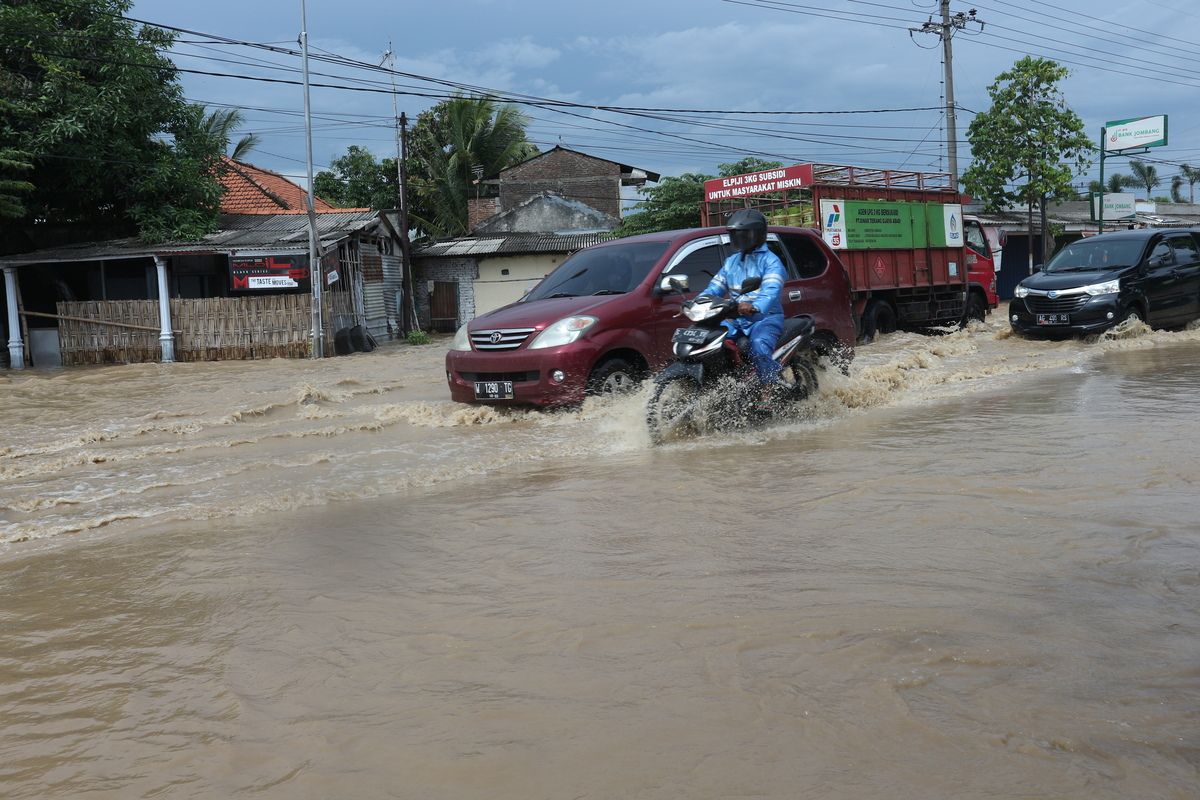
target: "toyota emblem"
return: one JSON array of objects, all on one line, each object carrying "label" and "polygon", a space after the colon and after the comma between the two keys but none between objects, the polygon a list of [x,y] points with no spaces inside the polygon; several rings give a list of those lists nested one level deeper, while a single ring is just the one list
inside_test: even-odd
[{"label": "toyota emblem", "polygon": [[1058,297],[1058,291],[1052,290],[1047,293],[1047,297],[1050,299],[1054,299]]},{"label": "toyota emblem", "polygon": [[495,331],[490,335],[490,340],[492,344],[497,344],[501,342],[502,338],[502,333],[499,331]]}]

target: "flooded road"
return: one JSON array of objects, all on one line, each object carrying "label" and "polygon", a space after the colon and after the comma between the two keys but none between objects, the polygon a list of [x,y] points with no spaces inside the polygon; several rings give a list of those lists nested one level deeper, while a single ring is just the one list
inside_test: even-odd
[{"label": "flooded road", "polygon": [[1200,331],[1144,332],[1104,341],[1035,342],[1011,338],[995,313],[988,324],[938,338],[896,333],[860,350],[849,376],[824,373],[821,394],[795,418],[766,429],[651,448],[642,421],[644,396],[553,415],[462,407],[446,402],[440,348],[398,348],[329,361],[150,365],[0,377],[0,796],[16,798],[634,798],[1194,798],[1200,790],[1200,454]]}]

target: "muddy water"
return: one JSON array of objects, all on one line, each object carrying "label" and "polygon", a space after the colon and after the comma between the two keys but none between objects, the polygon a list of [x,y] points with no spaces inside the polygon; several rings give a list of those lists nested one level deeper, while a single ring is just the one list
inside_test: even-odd
[{"label": "muddy water", "polygon": [[1200,522],[1198,513],[1200,332],[1132,332],[1097,342],[1031,342],[1008,337],[998,320],[937,339],[898,333],[861,350],[849,376],[826,374],[821,395],[794,418],[769,428],[651,449],[640,422],[643,397],[556,415],[463,408],[446,402],[437,348],[396,348],[325,362],[142,366],[0,377],[0,797],[674,798],[1195,797],[1200,789]]}]

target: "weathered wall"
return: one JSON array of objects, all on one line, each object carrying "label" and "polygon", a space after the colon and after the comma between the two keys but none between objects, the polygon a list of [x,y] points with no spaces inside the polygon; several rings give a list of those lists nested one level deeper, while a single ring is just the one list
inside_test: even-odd
[{"label": "weathered wall", "polygon": [[534,196],[549,190],[568,198],[581,202],[613,217],[620,218],[620,166],[616,164],[565,150],[553,150],[503,172],[500,177],[500,203],[502,212],[511,209]]},{"label": "weathered wall", "polygon": [[562,197],[545,195],[535,197],[516,207],[489,219],[478,226],[477,232],[481,234],[506,233],[527,233],[531,232],[552,233],[610,231],[619,226],[620,220],[577,200]]},{"label": "weathered wall", "polygon": [[548,253],[484,258],[479,261],[479,277],[475,284],[474,308],[472,316],[463,318],[465,321],[518,300],[547,274],[564,261],[567,255]]}]

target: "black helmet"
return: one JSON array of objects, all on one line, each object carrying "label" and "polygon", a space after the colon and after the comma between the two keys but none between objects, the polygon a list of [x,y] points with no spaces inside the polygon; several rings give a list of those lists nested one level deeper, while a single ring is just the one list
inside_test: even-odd
[{"label": "black helmet", "polygon": [[731,215],[726,225],[732,246],[743,254],[747,254],[764,244],[766,240],[767,226],[767,220],[761,212],[753,209],[740,209]]}]

